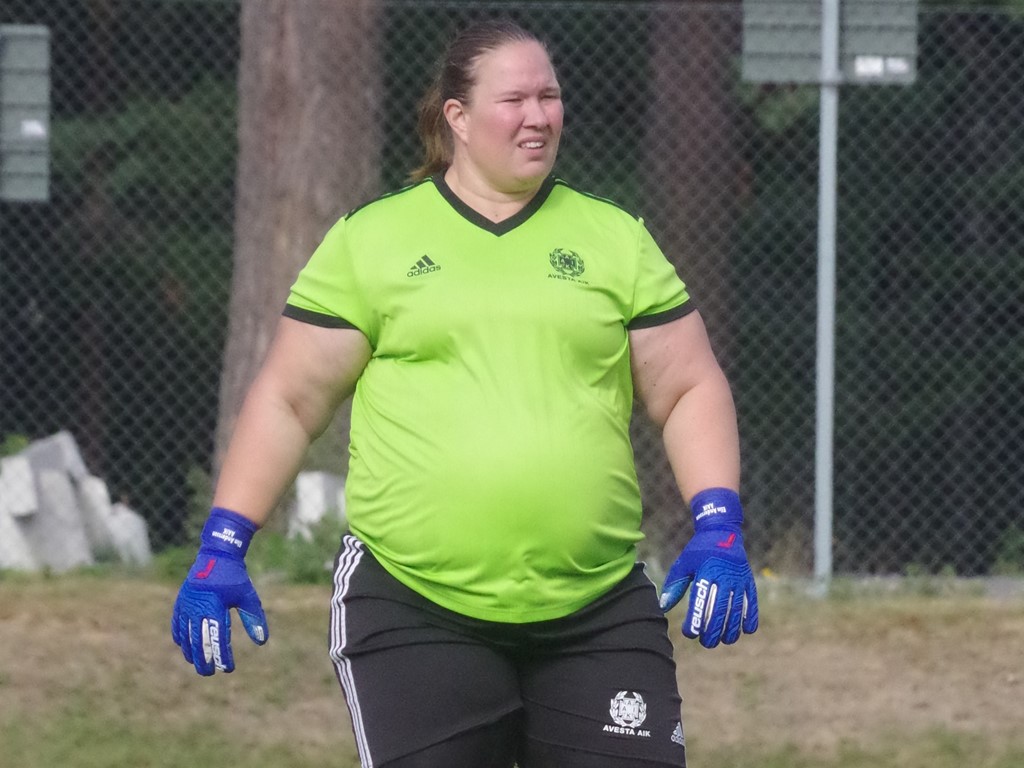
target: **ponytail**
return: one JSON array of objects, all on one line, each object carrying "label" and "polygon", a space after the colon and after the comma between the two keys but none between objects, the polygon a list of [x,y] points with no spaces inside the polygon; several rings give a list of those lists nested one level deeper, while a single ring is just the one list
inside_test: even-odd
[{"label": "ponytail", "polygon": [[423,148],[424,159],[421,165],[414,169],[409,176],[409,182],[418,182],[445,170],[451,165],[453,152],[450,130],[443,112],[440,80],[438,76],[431,84],[419,102],[418,111],[417,131]]}]

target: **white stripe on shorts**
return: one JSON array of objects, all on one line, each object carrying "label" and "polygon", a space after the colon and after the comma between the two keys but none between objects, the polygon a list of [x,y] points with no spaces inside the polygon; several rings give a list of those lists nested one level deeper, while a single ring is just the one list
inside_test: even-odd
[{"label": "white stripe on shorts", "polygon": [[347,644],[346,609],[344,601],[348,591],[351,577],[359,563],[364,551],[364,545],[357,537],[346,534],[342,540],[342,549],[334,575],[334,590],[331,603],[330,655],[345,693],[346,701],[349,709],[360,758],[363,768],[373,768],[373,761],[366,738],[356,687],[352,674],[351,661],[343,654]]}]

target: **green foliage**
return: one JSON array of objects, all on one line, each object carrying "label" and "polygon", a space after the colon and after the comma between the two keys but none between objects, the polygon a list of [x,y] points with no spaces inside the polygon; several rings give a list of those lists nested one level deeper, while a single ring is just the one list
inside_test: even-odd
[{"label": "green foliage", "polygon": [[13,433],[11,434],[6,434],[0,444],[0,457],[3,457],[15,455],[26,449],[31,442],[27,436],[20,434]]},{"label": "green foliage", "polygon": [[[236,102],[235,83],[206,75],[189,92],[176,99],[143,96],[128,101],[118,113],[54,120],[52,143],[53,171],[66,183],[83,183],[97,162],[109,169],[102,180],[106,191],[122,201],[137,195],[158,185],[162,201],[168,194],[194,208],[201,208],[208,193],[206,185],[212,181],[221,183],[226,174],[231,181],[236,144],[232,129]],[[148,207],[146,200],[142,200],[142,211]]]},{"label": "green foliage", "polygon": [[1024,574],[1024,528],[1014,525],[1006,530],[1001,539],[995,563],[992,570],[995,574],[1020,576]]},{"label": "green foliage", "polygon": [[212,504],[213,492],[213,482],[209,473],[197,465],[193,465],[189,470],[186,477],[188,492],[187,514],[184,527],[186,541],[193,542],[198,542],[205,522],[209,515]]},{"label": "green foliage", "polygon": [[[104,249],[107,258],[122,262],[117,268],[131,270],[132,289],[150,279],[164,278],[165,291],[176,285],[187,302],[211,295],[211,286],[220,286],[225,294],[210,296],[212,306],[218,307],[224,302],[230,275],[234,174],[237,143],[234,129],[236,96],[234,82],[207,76],[180,98],[139,97],[127,102],[119,113],[55,120],[52,143],[53,172],[61,187],[72,191],[73,195],[99,194],[119,216],[127,218],[116,227]],[[204,322],[206,334],[221,339],[223,318],[208,311],[182,313],[185,318]],[[156,207],[174,215],[153,215]]]},{"label": "green foliage", "polygon": [[804,121],[818,119],[819,89],[813,86],[801,85],[786,85],[767,87],[761,84],[740,81],[737,75],[739,99],[751,112],[760,127],[771,136],[780,136]]},{"label": "green foliage", "polygon": [[[254,537],[246,558],[246,565],[255,582],[282,582],[290,584],[331,584],[333,575],[333,560],[339,548],[342,535],[347,532],[347,528],[336,516],[329,517],[312,527],[310,539],[299,536],[289,537],[283,533],[272,530],[263,530]],[[197,544],[177,547],[169,547],[153,556],[152,574],[155,578],[173,583],[181,581],[193,563],[198,548]],[[198,543],[198,532],[194,539]],[[208,510],[203,515],[204,522]]]},{"label": "green foliage", "polygon": [[332,580],[332,563],[340,545],[340,539],[347,529],[338,517],[329,514],[324,520],[312,527],[309,539],[300,535],[289,537],[276,531],[263,531],[254,538],[247,557],[249,568],[254,577],[279,577],[290,584],[330,584]]},{"label": "green foliage", "polygon": [[911,563],[906,565],[904,572],[905,577],[900,583],[904,592],[910,594],[925,597],[936,597],[954,595],[963,590],[958,580],[954,567],[950,565],[945,565],[936,573],[917,563]]},{"label": "green foliage", "polygon": [[197,546],[184,545],[175,547],[168,547],[159,552],[155,553],[150,567],[152,575],[158,580],[176,584],[180,583],[185,577],[195,558]]}]

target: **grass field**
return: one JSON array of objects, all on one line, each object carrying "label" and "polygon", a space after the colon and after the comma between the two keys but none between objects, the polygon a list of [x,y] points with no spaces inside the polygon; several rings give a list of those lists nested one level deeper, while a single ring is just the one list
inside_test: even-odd
[{"label": "grass field", "polygon": [[[177,584],[150,577],[103,573],[49,578],[0,577],[0,765],[5,768],[110,767],[273,766],[277,768],[352,768],[358,765],[344,703],[326,653],[327,586],[260,585],[271,628],[270,644],[257,650],[235,622],[236,673],[200,679],[169,640],[168,619]],[[783,590],[765,589],[761,631],[732,647],[708,651],[691,642],[677,642],[690,768],[1021,768],[1024,760],[1024,600],[907,592],[807,601]]]}]

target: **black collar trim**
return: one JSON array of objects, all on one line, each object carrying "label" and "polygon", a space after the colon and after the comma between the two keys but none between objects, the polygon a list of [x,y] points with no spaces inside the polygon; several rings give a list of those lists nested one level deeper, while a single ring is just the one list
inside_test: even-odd
[{"label": "black collar trim", "polygon": [[529,219],[544,203],[554,187],[555,183],[554,177],[550,176],[546,178],[537,192],[524,208],[510,217],[498,222],[492,221],[472,208],[458,197],[447,184],[444,178],[444,172],[440,172],[431,177],[440,194],[444,197],[457,213],[471,223],[497,236],[501,236],[511,231]]}]

